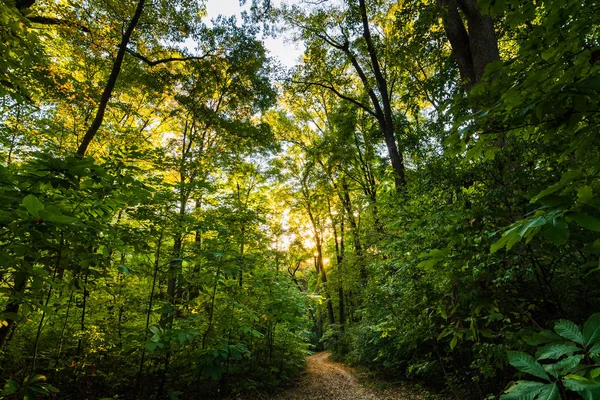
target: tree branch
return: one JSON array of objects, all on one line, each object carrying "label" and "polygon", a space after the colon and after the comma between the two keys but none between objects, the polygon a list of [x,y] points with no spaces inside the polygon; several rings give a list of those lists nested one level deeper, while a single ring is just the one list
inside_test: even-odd
[{"label": "tree branch", "polygon": [[147,64],[152,67],[160,64],[177,61],[183,61],[202,60],[207,58],[212,55],[212,53],[208,53],[204,55],[200,56],[176,57],[170,57],[162,59],[155,60],[153,61],[137,52],[134,51],[129,48],[125,50],[134,57],[139,59]]},{"label": "tree branch", "polygon": [[83,32],[87,33],[91,32],[89,28],[76,22],[66,20],[62,20],[57,18],[42,16],[32,16],[26,18],[33,23],[45,25],[58,25],[74,27]]},{"label": "tree branch", "polygon": [[318,82],[312,82],[300,81],[292,80],[291,83],[298,84],[302,84],[308,87],[312,86],[316,86],[324,88],[329,90],[337,96],[342,99],[350,102],[354,104],[376,118],[378,117],[376,113],[372,110],[362,103],[355,99],[345,95],[340,92],[333,86]]},{"label": "tree branch", "polygon": [[145,0],[138,0],[137,6],[135,12],[126,29],[122,37],[118,52],[109,77],[101,97],[95,117],[92,123],[86,132],[82,141],[78,148],[77,153],[83,157],[86,153],[89,146],[102,124],[107,106],[119,75],[126,50],[132,34],[140,19],[144,8]]}]

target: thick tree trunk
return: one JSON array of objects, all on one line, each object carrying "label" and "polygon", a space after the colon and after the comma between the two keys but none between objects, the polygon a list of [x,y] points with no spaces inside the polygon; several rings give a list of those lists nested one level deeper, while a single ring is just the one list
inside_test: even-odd
[{"label": "thick tree trunk", "polygon": [[[461,78],[467,88],[480,81],[488,64],[496,60],[500,59],[497,39],[494,28],[492,17],[482,14],[477,7],[476,0],[436,0],[441,10],[443,25],[458,65]],[[465,15],[467,29],[459,10]]]},{"label": "thick tree trunk", "polygon": [[491,16],[482,14],[477,7],[476,0],[461,0],[461,8],[466,17],[468,25],[471,53],[473,58],[473,66],[475,73],[475,82],[479,82],[482,78],[484,74],[486,66],[492,62],[500,59],[498,43]]},{"label": "thick tree trunk", "polygon": [[438,4],[441,9],[443,25],[447,36],[450,43],[459,68],[460,75],[463,82],[469,87],[476,82],[472,53],[471,55],[469,34],[468,34],[461,17],[455,0],[437,0]]}]

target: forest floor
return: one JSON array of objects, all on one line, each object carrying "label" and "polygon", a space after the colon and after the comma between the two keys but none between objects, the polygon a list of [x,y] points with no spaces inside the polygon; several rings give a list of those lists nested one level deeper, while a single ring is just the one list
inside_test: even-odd
[{"label": "forest floor", "polygon": [[276,400],[384,400],[420,400],[425,399],[415,391],[409,388],[391,387],[384,390],[377,390],[369,388],[362,384],[355,370],[343,364],[331,360],[330,352],[319,352],[307,358],[307,368],[304,374],[297,380],[295,384],[272,398]]}]

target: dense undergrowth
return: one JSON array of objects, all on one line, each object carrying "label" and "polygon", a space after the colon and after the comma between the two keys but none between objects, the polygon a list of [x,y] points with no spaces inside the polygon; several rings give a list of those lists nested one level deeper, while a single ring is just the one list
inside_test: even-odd
[{"label": "dense undergrowth", "polygon": [[[205,25],[201,4],[187,2],[90,2],[83,4],[11,1],[0,3],[0,369],[1,398],[37,398],[210,398],[272,392],[301,373],[308,350],[329,349],[339,358],[385,376],[420,382],[448,396],[461,399],[591,399],[600,396],[597,335],[600,296],[599,69],[598,4],[593,1],[354,1],[269,7],[256,1],[244,24],[223,17]],[[258,37],[261,30],[280,26],[305,46],[305,58],[282,78]]]}]

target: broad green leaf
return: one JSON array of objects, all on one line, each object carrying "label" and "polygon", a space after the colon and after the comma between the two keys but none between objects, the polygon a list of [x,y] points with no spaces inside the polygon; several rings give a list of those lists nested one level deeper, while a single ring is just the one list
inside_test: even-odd
[{"label": "broad green leaf", "polygon": [[502,237],[496,242],[492,244],[490,250],[490,254],[492,254],[504,247],[506,247],[507,251],[511,249],[514,245],[520,241],[522,237],[519,233],[518,229],[522,226],[523,220],[514,224],[510,229],[503,233]]},{"label": "broad green leaf", "polygon": [[559,182],[547,188],[542,191],[537,195],[531,199],[531,203],[535,203],[540,199],[561,189],[570,183],[579,178],[584,174],[579,170],[570,170],[563,174]]},{"label": "broad green leaf", "polygon": [[578,189],[578,201],[581,203],[587,204],[591,203],[591,202],[593,198],[593,192],[592,187],[588,186],[583,186]]},{"label": "broad green leaf", "polygon": [[555,218],[552,224],[547,224],[545,229],[543,233],[552,243],[558,246],[564,245],[568,241],[569,235],[569,231],[567,222],[562,218]]},{"label": "broad green leaf", "polygon": [[544,368],[547,372],[555,377],[558,377],[569,373],[573,371],[578,368],[585,355],[576,355],[574,356],[570,356],[554,364],[545,364]]},{"label": "broad green leaf", "polygon": [[60,214],[49,212],[47,211],[49,210],[40,210],[39,213],[39,217],[42,218],[47,221],[52,223],[63,224],[69,224],[77,221],[77,219],[76,218],[67,216]]},{"label": "broad green leaf", "polygon": [[573,214],[568,214],[568,218],[584,228],[597,232],[600,232],[600,220],[597,218],[587,214],[583,213],[571,213]]},{"label": "broad green leaf", "polygon": [[203,374],[208,377],[212,378],[214,380],[218,379],[221,375],[222,371],[221,367],[209,365],[203,368]]},{"label": "broad green leaf", "polygon": [[425,260],[418,263],[417,267],[427,271],[430,270],[442,260],[441,258],[432,258]]},{"label": "broad green leaf", "polygon": [[52,385],[47,383],[45,383],[41,385],[46,391],[50,392],[59,393],[60,391],[59,389]]},{"label": "broad green leaf", "polygon": [[22,201],[23,206],[26,208],[29,213],[35,217],[39,217],[39,211],[44,210],[44,206],[42,202],[36,197],[34,195],[28,194]]},{"label": "broad green leaf", "polygon": [[450,349],[453,350],[457,344],[458,340],[458,336],[455,335],[452,339],[450,343]]},{"label": "broad green leaf", "polygon": [[549,376],[540,363],[535,360],[532,356],[528,354],[523,352],[513,351],[508,351],[508,359],[509,363],[520,371],[527,373],[542,379],[549,380]]},{"label": "broad green leaf", "polygon": [[533,400],[536,396],[547,384],[539,382],[527,381],[517,381],[515,385],[511,386],[506,393],[500,396],[500,400]]},{"label": "broad green leaf", "polygon": [[574,342],[580,344],[584,345],[584,338],[581,332],[575,323],[569,320],[561,320],[555,324],[554,330],[561,336]]},{"label": "broad green leaf", "polygon": [[585,342],[585,346],[589,347],[594,344],[600,340],[600,313],[596,313],[589,317],[584,326],[583,334]]},{"label": "broad green leaf", "polygon": [[6,396],[14,394],[18,392],[19,390],[19,383],[15,381],[10,379],[6,381],[3,391],[0,393],[4,396]]},{"label": "broad green leaf", "polygon": [[45,376],[40,374],[37,374],[32,376],[28,379],[28,383],[31,384],[33,384],[39,382],[44,382],[46,381],[46,377]]},{"label": "broad green leaf", "polygon": [[449,252],[449,249],[442,249],[444,250],[437,249],[433,249],[426,253],[422,253],[418,256],[421,258],[427,257],[427,259],[422,261],[418,264],[418,268],[422,268],[426,270],[430,270],[447,256]]},{"label": "broad green leaf", "polygon": [[232,345],[233,346],[229,346],[229,354],[232,359],[237,360],[241,358],[241,355],[237,347]]},{"label": "broad green leaf", "polygon": [[545,385],[542,389],[538,394],[536,399],[539,400],[560,400],[561,396],[560,395],[560,391],[558,386],[555,382],[551,384]]},{"label": "broad green leaf", "polygon": [[583,398],[585,400],[596,400],[600,398],[600,389],[589,390],[585,389],[587,390],[582,390],[578,392]]},{"label": "broad green leaf", "polygon": [[42,387],[35,385],[37,386],[32,386],[28,387],[28,389],[34,392],[41,394],[45,396],[49,394],[49,392]]},{"label": "broad green leaf", "polygon": [[600,342],[598,342],[592,346],[589,350],[589,353],[592,354],[600,354]]},{"label": "broad green leaf", "polygon": [[582,351],[581,348],[573,344],[557,343],[559,344],[552,344],[542,347],[537,351],[536,356],[537,360],[552,359],[558,359],[565,355],[570,355],[578,351]]},{"label": "broad green leaf", "polygon": [[578,392],[586,390],[595,390],[600,389],[600,381],[593,379],[586,379],[586,378],[574,375],[568,375],[562,380],[565,387],[573,391]]},{"label": "broad green leaf", "polygon": [[560,341],[563,339],[554,332],[547,329],[541,331],[533,334],[532,336],[525,339],[526,343],[532,346],[538,346],[542,344],[550,343]]},{"label": "broad green leaf", "polygon": [[145,346],[148,350],[152,352],[155,351],[158,346],[158,344],[156,343],[147,343]]}]

